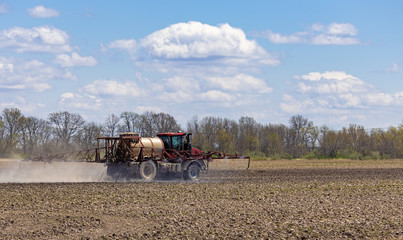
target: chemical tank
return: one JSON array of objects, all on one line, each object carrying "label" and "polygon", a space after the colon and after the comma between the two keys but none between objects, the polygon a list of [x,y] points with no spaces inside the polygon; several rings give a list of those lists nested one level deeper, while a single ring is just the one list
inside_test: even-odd
[{"label": "chemical tank", "polygon": [[140,152],[141,152],[143,158],[161,159],[163,153],[164,147],[164,143],[160,138],[156,137],[140,137],[138,133],[127,132],[120,134],[120,140],[117,144],[116,155],[122,160],[130,160],[134,161],[138,159]]}]

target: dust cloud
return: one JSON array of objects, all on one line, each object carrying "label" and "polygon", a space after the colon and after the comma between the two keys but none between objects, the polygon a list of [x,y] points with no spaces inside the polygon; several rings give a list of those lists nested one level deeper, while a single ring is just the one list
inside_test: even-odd
[{"label": "dust cloud", "polygon": [[106,170],[104,164],[99,163],[77,162],[55,162],[51,163],[45,162],[34,162],[19,160],[0,160],[0,183],[18,183],[51,182],[94,182],[107,181]]},{"label": "dust cloud", "polygon": [[[114,179],[106,175],[106,167],[103,163],[80,162],[41,162],[27,161],[15,159],[0,159],[0,183],[37,183],[78,182],[142,182],[143,180],[132,178],[134,179],[128,179],[124,178],[120,179]],[[217,159],[209,164],[209,169],[213,171],[232,170],[245,170],[247,167],[247,159]],[[154,181],[182,181],[182,176],[178,175],[170,178],[165,178],[157,179]]]},{"label": "dust cloud", "polygon": [[248,159],[244,158],[236,159],[232,159],[227,158],[223,159],[216,159],[209,163],[209,169],[212,170],[243,170],[247,169],[248,163]]}]

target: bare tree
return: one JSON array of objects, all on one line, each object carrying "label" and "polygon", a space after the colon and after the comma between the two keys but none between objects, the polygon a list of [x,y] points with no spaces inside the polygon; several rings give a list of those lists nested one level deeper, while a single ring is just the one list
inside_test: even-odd
[{"label": "bare tree", "polygon": [[123,123],[120,126],[119,131],[122,132],[139,132],[138,126],[140,125],[141,117],[139,114],[132,112],[124,112],[122,113],[121,113],[120,117]]},{"label": "bare tree", "polygon": [[64,145],[60,147],[67,149],[71,146],[71,142],[74,136],[75,136],[81,131],[83,126],[85,122],[79,114],[75,114],[66,111],[62,112],[57,112],[49,114],[49,121],[53,127],[53,130],[56,138],[56,142]]},{"label": "bare tree", "polygon": [[52,129],[49,122],[45,121],[45,120],[34,117],[29,117],[24,119],[23,132],[22,130],[23,135],[22,140],[24,154],[30,155],[35,154],[39,154],[41,150],[39,149],[47,146],[44,146],[49,143],[52,133]]},{"label": "bare tree", "polygon": [[93,148],[97,146],[97,138],[101,135],[102,131],[102,126],[93,122],[91,122],[85,124],[80,132],[76,137],[77,141],[78,146],[79,144],[80,149],[86,149]]},{"label": "bare tree", "polygon": [[117,132],[118,128],[118,124],[120,120],[120,117],[116,116],[115,114],[111,114],[106,117],[104,128],[104,133],[108,136],[115,136],[115,135]]},{"label": "bare tree", "polygon": [[6,143],[5,138],[5,133],[4,122],[2,121],[2,117],[0,114],[0,156],[2,156],[5,152],[5,144],[6,146],[5,141]]},{"label": "bare tree", "polygon": [[336,157],[338,152],[340,148],[340,142],[339,144],[340,138],[340,134],[326,126],[322,126],[319,131],[319,151],[322,156],[330,157],[332,158]]},{"label": "bare tree", "polygon": [[5,108],[2,113],[3,122],[4,126],[3,128],[4,144],[3,155],[5,155],[6,156],[17,152],[18,135],[22,129],[23,119],[24,118],[20,110],[16,108]]},{"label": "bare tree", "polygon": [[290,122],[288,145],[289,153],[294,157],[298,157],[302,156],[308,152],[307,146],[309,146],[309,131],[313,126],[313,122],[308,120],[308,119],[300,115],[296,115],[291,117]]},{"label": "bare tree", "polygon": [[155,133],[170,132],[176,132],[180,130],[181,130],[179,125],[173,116],[170,115],[166,113],[164,113],[160,112],[162,113],[154,114],[152,115],[153,121],[153,129]]},{"label": "bare tree", "polygon": [[257,153],[257,152],[260,147],[260,145],[258,135],[258,128],[260,127],[255,120],[251,117],[248,117],[244,116],[239,119],[239,135],[240,133],[239,140],[239,144],[237,148],[242,153],[247,151],[251,151]]},{"label": "bare tree", "polygon": [[284,155],[285,149],[285,140],[287,131],[287,127],[285,125],[281,124],[268,124],[262,128],[260,136],[261,151],[267,155],[265,156],[274,156],[278,157]]},{"label": "bare tree", "polygon": [[200,124],[201,132],[203,135],[203,141],[204,139],[202,146],[203,149],[208,149],[210,150],[218,148],[217,141],[217,135],[220,125],[221,120],[220,118],[212,117],[204,117],[201,122]]}]

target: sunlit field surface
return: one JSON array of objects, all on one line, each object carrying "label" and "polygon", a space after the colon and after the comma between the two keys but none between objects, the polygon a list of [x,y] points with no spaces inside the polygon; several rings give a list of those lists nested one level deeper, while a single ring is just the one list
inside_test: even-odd
[{"label": "sunlit field surface", "polygon": [[[21,164],[17,161],[1,160],[0,165],[0,212],[0,239],[147,239],[151,238],[170,239],[211,239],[215,238],[240,239],[249,238],[253,239],[342,238],[403,239],[403,160],[397,160],[266,160],[252,161],[249,170],[245,170],[248,162],[239,160],[217,160],[210,164],[211,171],[202,174],[201,179],[194,184],[179,179],[171,181],[163,180],[152,182],[135,181],[131,182],[110,182],[104,176],[105,167],[101,165],[91,165],[85,164],[63,167],[62,163],[52,164],[35,163],[37,169],[31,173],[27,169],[31,168],[28,163]],[[19,170],[22,176],[18,176]]]}]

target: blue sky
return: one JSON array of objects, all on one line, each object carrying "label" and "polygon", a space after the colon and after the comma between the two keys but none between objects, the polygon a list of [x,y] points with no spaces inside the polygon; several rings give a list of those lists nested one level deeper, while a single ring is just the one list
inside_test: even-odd
[{"label": "blue sky", "polygon": [[242,116],[250,116],[260,123],[287,123],[291,116],[300,114],[314,121],[315,125],[326,125],[337,130],[352,123],[363,125],[368,128],[396,126],[403,122],[403,28],[403,1],[36,1],[0,1],[0,109],[17,107],[27,116],[47,117],[50,112],[67,111],[81,114],[86,120],[102,123],[107,115],[130,111],[141,113],[145,111],[163,112],[171,114],[185,127],[186,122],[196,115],[200,118],[207,116],[226,117],[236,120]]}]

